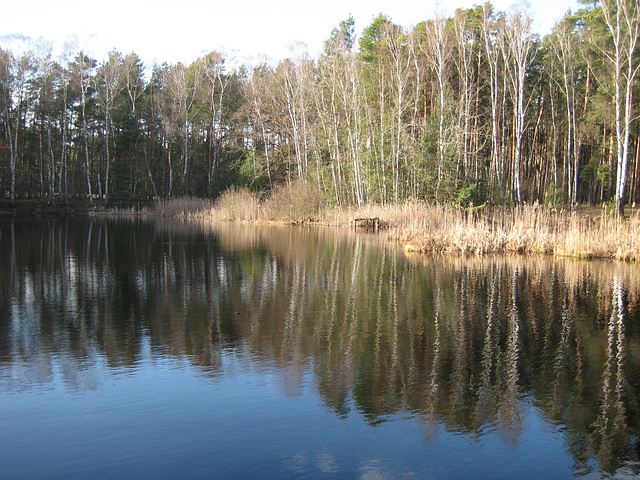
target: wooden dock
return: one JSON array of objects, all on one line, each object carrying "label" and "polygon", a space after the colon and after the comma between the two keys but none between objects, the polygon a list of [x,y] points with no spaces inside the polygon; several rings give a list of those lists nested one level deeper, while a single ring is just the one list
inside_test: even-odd
[{"label": "wooden dock", "polygon": [[372,218],[356,218],[351,221],[352,225],[356,228],[360,228],[374,231],[378,231],[380,227],[380,222],[378,217],[374,217]]}]

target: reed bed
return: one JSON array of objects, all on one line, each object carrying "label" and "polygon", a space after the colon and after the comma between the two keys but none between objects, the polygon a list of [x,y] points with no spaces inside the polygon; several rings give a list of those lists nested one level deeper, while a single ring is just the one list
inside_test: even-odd
[{"label": "reed bed", "polygon": [[410,222],[393,227],[389,233],[390,238],[403,244],[408,251],[465,255],[472,254],[476,255],[509,253],[528,254],[551,254],[564,257],[585,258],[609,258],[627,261],[640,261],[640,247],[638,240],[640,233],[640,217],[638,213],[629,218],[622,218],[603,209],[597,217],[572,212],[549,210],[534,205],[516,209],[496,209],[474,213],[460,209],[452,209],[441,206],[425,206]]},{"label": "reed bed", "polygon": [[[205,222],[228,221],[258,223],[316,224],[342,226],[352,225],[355,218],[377,218],[388,239],[401,244],[407,251],[423,253],[457,255],[519,254],[530,255],[538,254],[588,259],[603,258],[640,262],[640,208],[627,218],[622,218],[604,208],[587,213],[545,209],[536,204],[513,209],[496,207],[476,210],[439,205],[429,205],[416,201],[393,205],[371,205],[360,208],[323,208],[321,199],[313,189],[300,184],[295,184],[276,191],[268,199],[261,199],[247,189],[230,189],[215,202],[196,198],[183,198],[158,201],[153,208],[136,212],[143,215],[182,218]],[[128,211],[119,211],[119,215],[134,214]]]},{"label": "reed bed", "polygon": [[111,217],[144,216],[174,218],[186,218],[204,214],[213,208],[213,202],[209,200],[195,197],[180,197],[178,198],[157,199],[151,206],[146,206],[139,208],[130,207],[126,208],[120,207],[113,207],[98,213]]}]

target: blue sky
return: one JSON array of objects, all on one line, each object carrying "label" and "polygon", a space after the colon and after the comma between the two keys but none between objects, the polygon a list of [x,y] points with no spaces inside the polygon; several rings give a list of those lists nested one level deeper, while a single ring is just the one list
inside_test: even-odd
[{"label": "blue sky", "polygon": [[[113,0],[109,2],[89,0],[62,0],[55,2],[49,0],[11,1],[3,7],[3,17],[0,21],[0,46],[14,50],[5,37],[10,34],[21,34],[36,39],[41,37],[53,43],[54,52],[60,52],[65,41],[75,36],[80,47],[101,61],[113,47],[123,53],[135,51],[148,66],[156,62],[190,62],[199,56],[214,49],[223,52],[228,59],[236,58],[240,62],[255,63],[266,58],[276,60],[287,56],[293,43],[298,42],[305,44],[311,56],[317,56],[332,28],[351,13],[356,18],[356,33],[360,34],[378,13],[385,13],[396,23],[408,27],[428,18],[433,18],[438,10],[450,15],[458,7],[466,8],[485,2],[477,0],[449,0],[446,4],[428,0],[357,0],[325,0],[318,2],[306,2],[298,0],[208,0],[180,0],[176,2],[139,0]],[[530,7],[536,31],[545,35],[568,9],[574,10],[578,8],[577,0],[542,0],[531,2]],[[508,10],[515,2],[507,0],[493,0],[496,10]]]}]

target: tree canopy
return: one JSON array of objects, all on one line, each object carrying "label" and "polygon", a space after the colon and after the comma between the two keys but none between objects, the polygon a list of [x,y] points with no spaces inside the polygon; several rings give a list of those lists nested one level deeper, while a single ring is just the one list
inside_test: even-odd
[{"label": "tree canopy", "polygon": [[18,54],[0,48],[0,190],[7,199],[39,198],[58,203],[78,196],[109,204],[127,204],[137,199],[183,195],[215,197],[228,187],[241,185],[264,192],[281,183],[299,180],[315,186],[329,204],[346,205],[398,202],[411,198],[468,205],[538,202],[553,206],[611,202],[622,214],[624,205],[639,201],[640,145],[637,119],[640,59],[640,14],[636,0],[603,0],[566,14],[550,34],[541,39],[531,31],[531,19],[525,9],[496,12],[491,4],[456,10],[452,16],[418,21],[415,27],[404,28],[381,13],[357,37],[352,16],[342,21],[329,34],[320,58],[314,60],[302,52],[277,64],[227,70],[224,55],[212,51],[189,64],[154,64],[148,79],[139,56],[112,51],[105,60],[90,58],[80,50],[55,58],[36,49]]}]

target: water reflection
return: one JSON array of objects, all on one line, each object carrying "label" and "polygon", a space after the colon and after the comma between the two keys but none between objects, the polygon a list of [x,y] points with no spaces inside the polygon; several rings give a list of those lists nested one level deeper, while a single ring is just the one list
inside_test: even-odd
[{"label": "water reflection", "polygon": [[[169,223],[65,220],[66,221],[0,223],[0,386],[9,392],[49,387],[58,375],[69,389],[96,390],[108,375],[125,373],[143,359],[170,355],[187,361],[213,381],[233,368],[278,369],[280,391],[288,396],[301,395],[310,377],[327,409],[344,419],[356,408],[372,426],[402,416],[414,417],[421,427],[426,442],[433,442],[443,429],[474,436],[496,431],[506,445],[518,445],[524,428],[524,410],[534,404],[565,431],[576,472],[590,473],[594,459],[609,473],[638,463],[638,380],[640,376],[640,294],[638,266],[534,259],[475,259],[405,257],[375,237],[325,229],[260,228],[225,225],[201,227]],[[336,468],[330,452],[300,452],[285,460],[294,472],[313,464],[328,474]]]}]

